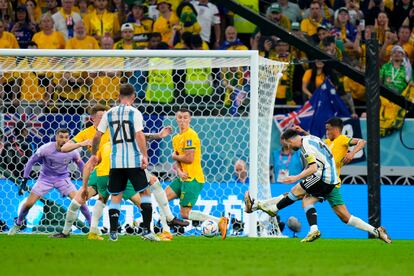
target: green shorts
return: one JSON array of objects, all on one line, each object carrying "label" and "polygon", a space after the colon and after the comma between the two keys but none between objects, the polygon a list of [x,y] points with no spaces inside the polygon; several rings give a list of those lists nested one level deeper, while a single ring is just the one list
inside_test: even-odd
[{"label": "green shorts", "polygon": [[[109,193],[107,189],[108,185],[109,176],[97,176],[96,174],[96,170],[94,170],[91,174],[87,185],[95,189],[102,197],[107,198],[108,198],[110,194]],[[136,192],[129,180],[126,187],[126,189],[123,193],[123,199],[127,200],[129,199],[136,194]]]},{"label": "green shorts", "polygon": [[197,201],[199,195],[203,187],[203,183],[200,183],[195,180],[190,181],[188,182],[184,182],[179,179],[180,178],[176,178],[169,185],[173,191],[177,194],[180,200],[180,206],[185,207],[191,207],[195,205]]},{"label": "green shorts", "polygon": [[341,191],[340,193],[340,188],[335,187],[330,193],[331,194],[327,195],[326,199],[329,203],[331,207],[333,207],[339,205],[343,205],[345,204],[342,198]]}]

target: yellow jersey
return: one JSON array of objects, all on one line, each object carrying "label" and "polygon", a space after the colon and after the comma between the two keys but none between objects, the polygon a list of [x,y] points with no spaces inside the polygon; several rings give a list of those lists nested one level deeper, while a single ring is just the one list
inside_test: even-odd
[{"label": "yellow jersey", "polygon": [[[72,138],[73,141],[77,143],[82,142],[89,139],[90,140],[92,140],[96,133],[96,129],[93,125],[89,127],[84,129],[78,133],[75,137]],[[103,147],[103,145],[110,141],[109,132],[109,130],[108,130],[102,135],[101,140],[99,145],[99,149],[100,151]],[[88,150],[91,152],[92,151],[92,147],[90,146],[88,146]]]},{"label": "yellow jersey", "polygon": [[184,181],[189,182],[195,180],[200,183],[204,183],[205,181],[204,174],[201,165],[201,142],[199,138],[197,133],[191,128],[183,133],[180,133],[174,136],[172,142],[174,151],[180,155],[184,155],[185,151],[192,149],[194,150],[194,161],[190,164],[180,163],[182,170],[188,174],[188,179]]},{"label": "yellow jersey", "polygon": [[5,31],[4,30],[0,38],[0,48],[20,48],[16,38],[12,33]]},{"label": "yellow jersey", "polygon": [[161,14],[159,17],[154,23],[153,28],[153,32],[158,32],[160,33],[162,37],[162,41],[168,43],[172,35],[172,27],[175,25],[179,24],[179,19],[175,13],[176,12],[171,12],[170,18],[168,19],[164,18]]},{"label": "yellow jersey", "polygon": [[106,144],[101,145],[101,146],[97,153],[97,157],[101,160],[99,164],[95,167],[97,176],[108,176],[109,174],[110,169],[111,153],[111,143],[109,142],[104,143]]},{"label": "yellow jersey", "polygon": [[75,37],[74,37],[70,39],[66,42],[66,49],[100,49],[98,42],[94,37],[88,35],[83,39],[79,39]]},{"label": "yellow jersey", "polygon": [[[345,135],[339,135],[338,137],[333,140],[327,139],[324,141],[328,146],[330,148],[334,158],[338,177],[340,176],[340,170],[343,165],[342,161],[345,156],[348,152],[348,151],[352,138],[350,138]],[[340,187],[340,184],[338,184],[337,187]]]},{"label": "yellow jersey", "polygon": [[51,34],[47,35],[42,31],[35,33],[32,39],[32,41],[36,43],[39,49],[64,49],[65,47],[65,40],[63,35],[59,32],[55,31]]},{"label": "yellow jersey", "polygon": [[[30,102],[39,101],[43,99],[45,95],[46,91],[45,86],[42,86],[40,82],[39,77],[44,74],[44,72],[32,71],[19,71],[19,72],[13,72],[14,78],[21,80],[21,92],[20,99],[26,101]],[[30,59],[30,61],[26,58],[20,61],[19,66],[26,69],[31,68],[34,70],[44,67],[43,60],[40,58],[34,57],[36,58]],[[52,76],[49,73],[48,76]]]},{"label": "yellow jersey", "polygon": [[101,14],[97,14],[96,10],[95,10],[85,15],[84,20],[85,26],[88,34],[92,36],[96,35],[103,36],[108,32],[111,37],[118,33],[120,29],[120,25],[118,17],[116,13],[112,13],[107,11]]}]

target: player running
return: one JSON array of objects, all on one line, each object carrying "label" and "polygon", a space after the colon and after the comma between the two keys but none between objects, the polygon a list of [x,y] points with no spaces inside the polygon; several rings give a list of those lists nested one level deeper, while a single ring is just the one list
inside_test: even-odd
[{"label": "player running", "polygon": [[192,220],[199,221],[210,220],[214,221],[218,224],[222,239],[226,238],[228,222],[228,218],[224,217],[219,218],[206,214],[197,211],[193,211],[192,208],[196,203],[205,181],[203,171],[201,165],[201,143],[197,133],[190,127],[191,117],[191,112],[186,109],[180,109],[176,114],[176,118],[180,133],[173,137],[173,148],[174,152],[172,157],[176,164],[177,173],[178,177],[166,188],[165,192],[169,201],[180,197],[180,213],[182,218]]},{"label": "player running", "polygon": [[317,226],[317,215],[314,203],[327,198],[329,194],[339,182],[337,173],[335,167],[335,162],[332,154],[330,150],[320,138],[311,135],[302,137],[293,129],[289,129],[281,134],[282,142],[295,151],[301,150],[302,159],[306,162],[306,167],[300,174],[286,177],[284,183],[290,184],[302,179],[302,181],[294,186],[287,195],[283,194],[275,198],[256,202],[250,198],[249,192],[245,193],[245,212],[250,213],[257,210],[261,210],[274,217],[278,211],[292,204],[297,200],[302,199],[303,204],[308,222],[310,226],[310,230],[307,236],[300,242],[311,242],[319,238],[321,234]]},{"label": "player running", "polygon": [[[366,140],[355,138],[350,138],[342,134],[343,122],[340,118],[333,117],[326,122],[326,137],[325,142],[331,150],[334,157],[337,173],[339,177],[341,167],[352,161],[356,153],[363,149],[366,143]],[[338,184],[326,198],[336,215],[346,224],[367,232],[382,240],[387,243],[392,243],[391,239],[387,233],[385,227],[381,226],[377,228],[365,222],[361,219],[350,214],[343,200],[340,190],[340,184]],[[303,133],[305,136],[310,134],[298,126],[294,127],[294,129],[299,132]],[[351,146],[355,146],[350,152],[349,150]]]},{"label": "player running", "polygon": [[[77,189],[70,179],[68,167],[71,162],[75,162],[78,167],[79,171],[83,171],[84,164],[80,157],[79,153],[75,151],[68,153],[61,152],[61,148],[69,139],[69,131],[66,129],[58,129],[56,132],[56,142],[50,142],[40,147],[36,152],[29,160],[24,169],[24,177],[23,186],[27,181],[33,166],[36,162],[41,164],[40,176],[32,189],[29,196],[23,205],[19,213],[18,217],[15,221],[15,225],[9,230],[9,235],[14,235],[22,228],[24,220],[32,206],[42,197],[54,188],[58,190],[62,196],[67,196],[72,199],[75,197]],[[79,205],[79,207],[90,224],[90,215],[86,205]]]}]

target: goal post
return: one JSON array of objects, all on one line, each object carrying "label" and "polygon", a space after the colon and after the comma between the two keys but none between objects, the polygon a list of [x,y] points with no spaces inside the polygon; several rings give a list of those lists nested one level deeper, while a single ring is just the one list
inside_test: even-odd
[{"label": "goal post", "polygon": [[[270,186],[269,167],[272,118],[277,86],[286,64],[265,59],[259,56],[257,51],[136,50],[55,50],[0,49],[1,96],[0,125],[6,143],[24,130],[33,153],[42,144],[52,140],[54,131],[59,127],[70,128],[72,137],[90,122],[87,112],[95,103],[115,104],[120,83],[130,83],[135,87],[137,94],[135,105],[144,115],[146,132],[157,132],[165,125],[173,125],[173,135],[178,133],[173,113],[180,107],[188,108],[193,114],[191,125],[199,134],[202,146],[202,164],[206,179],[206,184],[195,207],[216,216],[228,215],[245,223],[245,232],[250,236],[257,236],[256,215],[247,216],[244,212],[243,194],[248,188],[254,197],[264,199],[270,197]],[[150,168],[166,185],[175,177],[171,158],[172,150],[172,135],[162,140],[149,142]],[[14,182],[6,179],[0,189],[0,197],[5,196],[11,200],[0,201],[1,208],[7,211],[0,218],[10,223],[27,194],[22,197],[17,194]],[[249,184],[241,184],[235,181],[234,163],[238,160],[246,161],[249,172]],[[21,168],[6,154],[1,154],[0,164],[4,169],[12,173],[14,178],[21,178]],[[124,204],[123,224],[130,224],[141,216],[138,210],[129,203]],[[66,208],[68,202],[53,194],[49,199]],[[71,167],[72,179],[79,185],[80,175]],[[178,201],[173,201],[173,212],[178,215]],[[106,226],[109,220],[104,216],[100,226]],[[29,230],[35,228],[35,220],[29,222]],[[86,159],[89,154],[85,149],[82,153]]]}]

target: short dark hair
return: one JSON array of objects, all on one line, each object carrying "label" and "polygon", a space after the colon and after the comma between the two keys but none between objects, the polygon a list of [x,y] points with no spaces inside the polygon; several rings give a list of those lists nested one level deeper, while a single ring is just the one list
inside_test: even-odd
[{"label": "short dark hair", "polygon": [[192,114],[190,110],[185,108],[182,108],[178,109],[176,113],[180,112],[185,113],[189,113],[191,117],[192,115]]},{"label": "short dark hair", "polygon": [[65,128],[60,128],[56,130],[55,134],[57,135],[61,133],[66,133],[70,134],[69,130]]},{"label": "short dark hair", "polygon": [[127,83],[126,84],[122,84],[120,88],[120,96],[127,97],[129,97],[135,95],[135,90],[133,86],[131,84]]},{"label": "short dark hair", "polygon": [[90,111],[90,115],[94,115],[98,112],[103,111],[107,111],[109,108],[106,106],[102,104],[96,104],[96,105],[92,107]]},{"label": "short dark hair", "polygon": [[192,35],[191,40],[191,48],[199,48],[203,46],[203,41],[200,35],[196,34],[198,35]]},{"label": "short dark hair", "polygon": [[294,137],[298,135],[297,131],[296,131],[293,129],[290,128],[286,130],[281,134],[281,139],[286,140],[287,140]]},{"label": "short dark hair", "polygon": [[326,122],[326,124],[328,124],[332,126],[332,127],[336,127],[340,129],[342,132],[343,126],[343,122],[340,118],[336,117],[333,117],[329,119]]},{"label": "short dark hair", "polygon": [[157,38],[162,38],[162,37],[161,33],[157,32],[152,32],[154,33],[150,33],[148,36],[148,39]]}]

